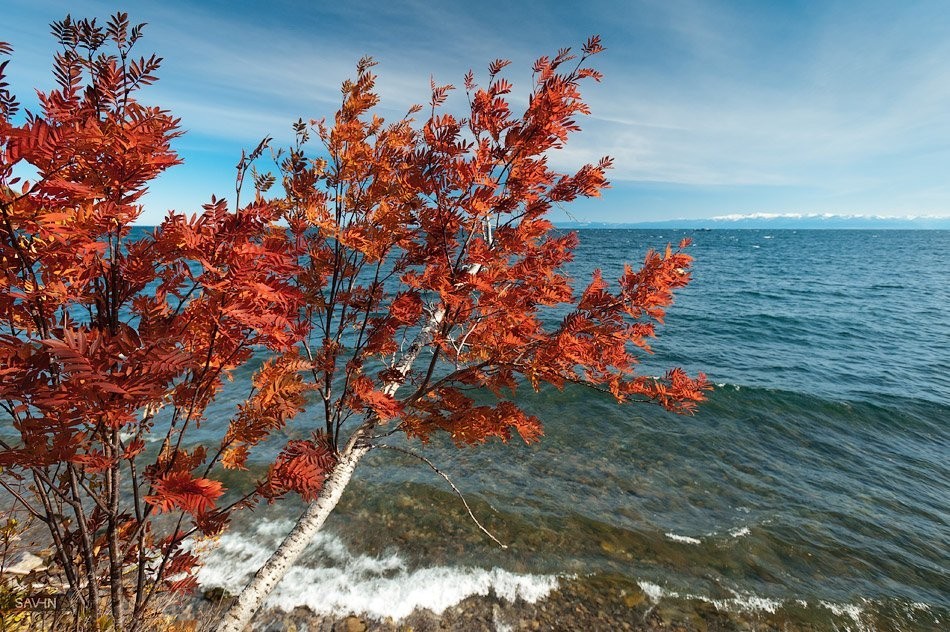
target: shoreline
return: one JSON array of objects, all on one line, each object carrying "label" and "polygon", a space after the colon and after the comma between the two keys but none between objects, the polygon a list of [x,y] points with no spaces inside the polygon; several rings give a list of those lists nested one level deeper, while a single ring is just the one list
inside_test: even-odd
[{"label": "shoreline", "polygon": [[[408,616],[397,621],[391,618],[380,619],[354,613],[343,615],[322,615],[302,605],[288,612],[278,608],[264,609],[254,618],[251,629],[264,632],[289,630],[315,632],[435,632],[569,630],[652,632],[712,632],[727,631],[790,632],[826,630],[885,630],[891,627],[881,621],[865,621],[857,611],[782,604],[743,610],[727,609],[709,601],[693,597],[665,597],[657,599],[627,577],[612,575],[596,575],[590,577],[561,580],[560,585],[545,597],[533,602],[522,600],[509,601],[494,594],[469,596],[438,614],[426,609],[416,609]],[[231,597],[218,590],[208,590],[175,617],[200,621],[215,620],[213,614],[227,608]],[[923,621],[915,621],[919,628],[900,625],[894,629],[932,629]]]},{"label": "shoreline", "polygon": [[[634,583],[621,587],[617,585],[618,577],[608,581],[563,580],[560,586],[545,597],[533,603],[520,599],[509,601],[498,596],[492,591],[485,595],[472,595],[438,614],[426,609],[415,609],[409,616],[397,621],[391,618],[379,619],[357,614],[338,616],[317,614],[305,606],[298,607],[289,612],[276,608],[262,610],[252,621],[252,630],[263,632],[274,632],[290,630],[318,632],[440,632],[551,630],[621,630],[637,632],[689,632],[705,630],[745,629],[723,625],[728,617],[718,612],[713,604],[705,614],[707,619],[673,616],[650,601],[648,595]],[[225,597],[213,605],[205,597],[202,601],[213,609],[225,608],[231,598]]]}]

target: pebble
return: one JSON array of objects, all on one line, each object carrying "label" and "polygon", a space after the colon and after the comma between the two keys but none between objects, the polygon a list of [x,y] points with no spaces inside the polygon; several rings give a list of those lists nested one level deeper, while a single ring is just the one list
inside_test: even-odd
[{"label": "pebble", "polygon": [[646,595],[642,592],[632,592],[634,593],[629,593],[623,596],[623,603],[629,608],[635,608],[643,604],[646,600]]},{"label": "pebble", "polygon": [[342,620],[340,627],[335,626],[335,632],[366,632],[367,626],[361,619],[355,616],[350,616]]}]

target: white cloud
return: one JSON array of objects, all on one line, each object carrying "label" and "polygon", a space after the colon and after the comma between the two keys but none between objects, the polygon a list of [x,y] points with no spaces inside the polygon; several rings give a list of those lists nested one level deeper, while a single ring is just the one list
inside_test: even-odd
[{"label": "white cloud", "polygon": [[[330,115],[339,101],[339,81],[352,75],[356,60],[366,52],[380,59],[378,87],[385,116],[399,116],[411,103],[427,101],[429,76],[458,85],[465,70],[483,68],[489,59],[502,55],[515,60],[510,70],[519,95],[528,89],[530,60],[558,45],[574,43],[600,30],[609,50],[594,63],[607,74],[604,83],[584,86],[595,116],[579,121],[585,130],[551,158],[554,165],[566,171],[609,154],[616,159],[611,179],[618,184],[661,183],[672,187],[807,190],[826,200],[828,209],[876,204],[895,210],[923,208],[950,212],[950,191],[943,166],[950,158],[950,23],[944,3],[871,3],[861,11],[833,2],[808,7],[762,4],[741,7],[696,1],[670,2],[593,3],[581,12],[556,4],[536,7],[487,4],[476,11],[460,3],[417,0],[399,6],[369,2],[325,4],[301,8],[274,0],[271,7],[224,10],[191,4],[144,4],[128,8],[133,18],[150,21],[142,49],[164,52],[163,79],[148,97],[173,110],[202,142],[238,146],[251,144],[267,133],[286,139],[292,120]],[[51,41],[26,34],[46,31],[17,22],[9,31],[21,41],[13,66],[20,92],[37,76],[46,77]],[[60,17],[67,3],[47,1],[38,5],[12,0],[24,12]],[[105,16],[112,7],[92,1],[82,12]]]}]

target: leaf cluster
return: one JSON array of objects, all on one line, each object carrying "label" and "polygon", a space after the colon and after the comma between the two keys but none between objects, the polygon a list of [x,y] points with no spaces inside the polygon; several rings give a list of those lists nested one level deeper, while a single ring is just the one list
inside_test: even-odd
[{"label": "leaf cluster", "polygon": [[285,354],[300,338],[297,322],[302,296],[293,279],[297,261],[286,231],[275,224],[283,211],[278,204],[260,201],[238,208],[215,198],[190,217],[173,211],[152,233],[132,227],[143,211],[140,202],[152,180],[180,161],[171,144],[180,134],[179,121],[166,111],[139,101],[139,90],[155,81],[161,58],[131,54],[143,30],[120,12],[104,24],[67,17],[51,26],[61,48],[53,60],[57,88],[39,94],[40,109],[15,122],[16,105],[3,84],[0,101],[0,404],[6,428],[0,441],[0,482],[46,528],[61,583],[80,599],[75,624],[109,615],[117,627],[140,625],[156,592],[193,586],[194,557],[182,545],[189,534],[217,534],[226,524],[231,510],[248,504],[243,497],[222,505],[224,486],[213,471],[225,452],[211,453],[188,438],[203,421],[208,407],[232,373],[264,348]]},{"label": "leaf cluster", "polygon": [[[379,116],[373,59],[359,60],[355,78],[342,83],[340,107],[331,118],[294,123],[295,144],[272,152],[274,171],[258,170],[272,141],[269,137],[239,159],[233,203],[213,197],[196,215],[173,212],[150,234],[133,228],[150,182],[180,161],[171,144],[182,133],[172,113],[139,101],[142,88],[155,82],[161,57],[132,55],[144,28],[119,12],[104,24],[67,17],[51,26],[61,50],[54,57],[55,90],[39,93],[40,110],[14,122],[19,107],[0,74],[0,401],[10,427],[0,440],[0,482],[47,530],[64,583],[81,598],[84,618],[100,620],[104,606],[117,626],[141,621],[156,591],[192,589],[197,558],[183,543],[192,535],[213,536],[226,527],[232,511],[293,493],[313,501],[342,457],[355,449],[383,446],[395,432],[423,442],[442,432],[458,445],[541,437],[542,422],[519,407],[517,389],[577,384],[603,391],[620,402],[649,401],[676,412],[691,412],[709,385],[674,368],[661,378],[639,375],[637,366],[677,290],[689,281],[688,243],[648,255],[611,284],[597,271],[581,290],[566,271],[579,238],[552,229],[551,210],[580,198],[598,197],[608,185],[609,157],[564,174],[550,165],[550,154],[564,147],[588,111],[580,86],[602,76],[588,64],[603,48],[595,36],[576,55],[568,48],[537,60],[525,107],[509,100],[515,86],[503,76],[509,60],[493,60],[484,86],[471,71],[462,79],[467,108],[461,117],[446,111],[454,86],[432,83],[427,108],[415,106],[394,122]],[[201,446],[191,440],[226,381],[258,354],[266,356],[218,442]],[[276,439],[295,417],[311,438],[285,441],[254,488],[226,496],[222,469],[248,469],[256,449]],[[240,204],[246,176],[255,188],[252,202]],[[10,481],[30,485],[27,498]]]},{"label": "leaf cluster", "polygon": [[[579,294],[565,270],[577,245],[576,234],[555,232],[548,218],[552,209],[582,197],[597,197],[608,184],[609,157],[564,174],[550,167],[549,156],[579,130],[578,118],[590,112],[579,91],[582,83],[602,76],[587,63],[604,48],[593,36],[576,56],[568,48],[537,60],[527,106],[517,113],[508,98],[514,87],[502,74],[510,62],[501,58],[489,64],[487,85],[480,87],[471,71],[463,78],[468,110],[462,118],[443,110],[454,87],[432,81],[427,117],[415,118],[427,108],[415,106],[403,117],[389,123],[378,114],[373,59],[361,59],[355,78],[342,84],[342,104],[332,119],[295,123],[296,145],[274,154],[284,197],[278,197],[296,247],[303,301],[301,356],[311,363],[293,389],[312,389],[323,418],[322,437],[341,450],[400,431],[426,442],[434,432],[446,432],[457,444],[479,444],[491,438],[535,440],[542,434],[541,421],[520,409],[514,394],[519,387],[577,383],[609,393],[619,401],[650,401],[677,412],[690,412],[708,387],[703,375],[692,379],[678,369],[660,378],[637,375],[638,353],[646,353],[676,289],[688,283],[691,258],[680,248],[648,253],[639,269],[628,268],[612,288],[598,273]],[[253,436],[253,422],[243,414],[232,427]],[[259,195],[277,178],[255,175]],[[260,430],[274,426],[273,416],[260,412]],[[493,404],[470,391],[493,393]],[[556,322],[550,315],[567,313]]]}]

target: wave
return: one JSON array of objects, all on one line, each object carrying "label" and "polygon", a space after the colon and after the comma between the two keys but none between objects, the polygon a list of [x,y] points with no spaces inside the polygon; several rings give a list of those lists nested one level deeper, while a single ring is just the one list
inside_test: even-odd
[{"label": "wave", "polygon": [[[493,595],[502,601],[534,603],[551,595],[562,583],[581,579],[574,575],[517,573],[496,567],[491,569],[459,566],[437,566],[411,568],[399,553],[372,555],[355,553],[335,534],[323,532],[318,535],[298,564],[286,576],[267,600],[266,606],[289,612],[303,606],[319,615],[338,617],[354,614],[380,620],[401,621],[417,610],[427,610],[439,616],[468,597]],[[640,579],[636,583],[652,604],[689,601],[705,602],[724,612],[754,615],[758,613],[776,614],[791,621],[810,619],[833,624],[836,629],[859,631],[872,629],[881,620],[881,612],[896,604],[899,612],[889,615],[910,623],[939,622],[946,612],[921,602],[890,604],[865,598],[852,603],[769,596],[723,587],[725,594],[712,596],[686,586],[673,588]],[[205,589],[218,587],[237,593],[262,563],[292,525],[287,520],[262,520],[243,532],[233,531],[210,543],[192,543],[205,562],[198,572],[199,585]]]},{"label": "wave", "polygon": [[[857,632],[865,632],[873,629],[868,621],[869,617],[864,607],[850,603],[837,603],[826,601],[819,601],[816,605],[800,599],[788,600],[771,598],[749,593],[732,592],[732,596],[727,598],[714,598],[702,595],[676,592],[651,582],[641,581],[636,583],[654,605],[668,599],[707,602],[721,611],[740,613],[754,613],[763,612],[774,614],[781,610],[790,611],[794,610],[805,611],[811,607],[827,610],[838,620],[831,622],[836,630],[853,630]],[[926,604],[909,604],[908,610],[930,612],[930,607]],[[934,619],[934,623],[939,623],[939,619]]]},{"label": "wave", "polygon": [[849,604],[838,604],[822,601],[820,605],[829,610],[835,615],[841,617],[848,617],[856,623],[860,625],[862,622],[863,609],[857,605]]},{"label": "wave", "polygon": [[775,613],[777,609],[783,606],[784,601],[759,596],[752,594],[742,594],[734,592],[734,597],[723,599],[716,599],[694,594],[676,592],[647,581],[639,581],[638,584],[641,589],[652,602],[656,603],[664,599],[676,599],[697,600],[711,603],[721,610],[737,612],[744,612],[765,611],[771,613]]},{"label": "wave", "polygon": [[891,598],[871,599],[858,597],[855,601],[845,602],[770,597],[725,588],[732,595],[727,597],[713,597],[685,590],[679,591],[651,582],[642,580],[635,582],[653,605],[674,601],[684,602],[697,601],[712,604],[718,611],[756,615],[763,612],[779,616],[778,620],[804,623],[808,622],[807,629],[831,629],[852,632],[871,632],[878,629],[910,630],[923,629],[946,629],[941,626],[946,619],[947,610],[924,603]]},{"label": "wave", "polygon": [[751,533],[749,527],[739,527],[729,531],[729,535],[733,538],[737,538],[746,536]]},{"label": "wave", "polygon": [[[410,569],[399,554],[372,556],[353,553],[338,536],[327,533],[319,533],[297,566],[290,570],[268,599],[265,605],[288,611],[303,605],[318,614],[340,616],[355,613],[379,619],[403,619],[417,609],[427,609],[438,615],[470,596],[494,594],[505,601],[513,602],[519,599],[531,603],[543,598],[557,588],[559,580],[557,576],[514,573],[500,568],[491,569],[441,566]],[[213,548],[201,553],[204,563],[197,575],[199,585],[206,589],[217,587],[237,593],[262,564],[292,524],[285,521],[264,521],[255,526],[252,533],[229,533],[221,537]]]},{"label": "wave", "polygon": [[864,420],[874,422],[879,420],[892,428],[895,417],[905,421],[921,422],[939,433],[946,432],[943,424],[933,424],[934,418],[950,414],[950,404],[938,398],[915,397],[904,394],[896,394],[865,390],[852,392],[849,397],[833,397],[826,393],[817,393],[779,388],[763,384],[754,385],[727,381],[715,381],[710,403],[700,407],[699,414],[703,414],[708,407],[714,407],[718,398],[731,407],[736,402],[764,406],[766,410],[777,410],[811,412],[824,411],[835,416],[859,417]]},{"label": "wave", "polygon": [[686,544],[697,545],[702,544],[702,540],[693,537],[676,534],[671,532],[664,533],[667,538],[673,541]]}]

